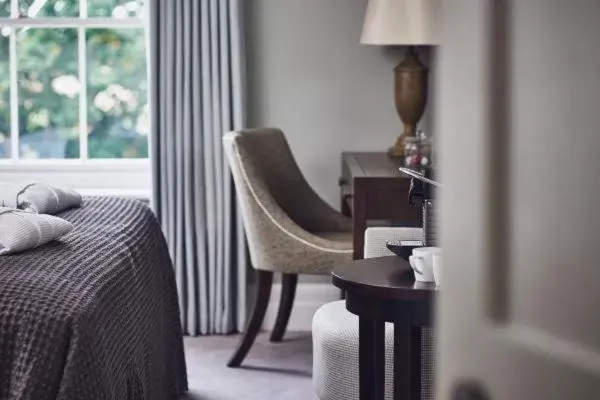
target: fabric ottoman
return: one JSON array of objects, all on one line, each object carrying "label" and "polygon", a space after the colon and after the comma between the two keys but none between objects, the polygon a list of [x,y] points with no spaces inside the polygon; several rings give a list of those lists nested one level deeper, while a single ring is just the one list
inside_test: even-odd
[{"label": "fabric ottoman", "polygon": [[[341,300],[323,305],[314,315],[312,326],[313,348],[313,383],[319,400],[359,400],[359,359],[358,355],[359,341],[358,317],[346,310],[345,301]],[[435,399],[433,391],[433,342],[431,328],[423,328],[422,347],[422,400]],[[386,322],[385,333],[385,400],[393,400],[393,324]]]}]

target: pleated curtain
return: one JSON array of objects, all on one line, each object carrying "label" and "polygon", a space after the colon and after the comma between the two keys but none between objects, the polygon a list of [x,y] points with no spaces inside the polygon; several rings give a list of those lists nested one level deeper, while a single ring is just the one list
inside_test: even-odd
[{"label": "pleated curtain", "polygon": [[228,333],[241,330],[245,322],[246,300],[246,253],[241,218],[237,208],[233,184],[222,145],[222,136],[225,132],[242,128],[245,123],[244,93],[243,0],[150,0],[149,8],[150,20],[149,38],[152,129],[151,150],[154,195],[153,206],[164,231],[175,267],[184,332],[189,335]]}]

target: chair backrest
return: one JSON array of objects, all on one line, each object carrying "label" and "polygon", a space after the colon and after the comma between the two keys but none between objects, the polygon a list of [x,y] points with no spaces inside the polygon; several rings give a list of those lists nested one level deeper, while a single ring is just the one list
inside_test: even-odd
[{"label": "chair backrest", "polygon": [[268,253],[275,235],[281,235],[281,230],[285,230],[294,224],[301,228],[309,230],[310,221],[305,220],[302,209],[307,207],[306,193],[311,190],[294,159],[288,144],[282,131],[274,128],[263,128],[236,132],[230,132],[224,135],[223,140],[224,146],[234,179],[238,202],[241,208],[244,225],[248,240],[253,265],[257,268],[265,268],[270,262]]},{"label": "chair backrest", "polygon": [[298,225],[303,226],[303,198],[308,184],[302,174],[294,158],[284,134],[280,129],[272,128],[262,128],[229,133],[224,136],[224,143],[227,148],[229,142],[238,159],[240,166],[248,179],[248,183],[258,190],[265,190],[265,193],[258,193],[271,199],[264,198],[263,201],[273,201]]},{"label": "chair backrest", "polygon": [[365,230],[364,253],[364,258],[370,258],[394,255],[386,246],[388,242],[411,241],[420,241],[423,237],[423,228],[392,227],[372,227]]}]

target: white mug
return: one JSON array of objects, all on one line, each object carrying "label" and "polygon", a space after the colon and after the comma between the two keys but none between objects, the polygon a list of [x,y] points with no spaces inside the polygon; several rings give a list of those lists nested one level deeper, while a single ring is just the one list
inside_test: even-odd
[{"label": "white mug", "polygon": [[442,255],[441,253],[437,253],[439,254],[434,254],[432,258],[433,264],[433,270],[434,280],[437,286],[440,286],[441,281]]},{"label": "white mug", "polygon": [[413,254],[409,258],[409,262],[414,272],[416,281],[423,282],[434,282],[435,280],[433,270],[433,255],[441,253],[441,249],[437,247],[424,247],[413,249]]}]

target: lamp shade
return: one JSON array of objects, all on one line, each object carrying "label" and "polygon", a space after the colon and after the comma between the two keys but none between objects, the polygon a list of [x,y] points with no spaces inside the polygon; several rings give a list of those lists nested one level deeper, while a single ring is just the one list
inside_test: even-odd
[{"label": "lamp shade", "polygon": [[438,0],[369,0],[366,13],[361,40],[361,44],[380,45],[435,45],[434,30],[434,7]]}]

